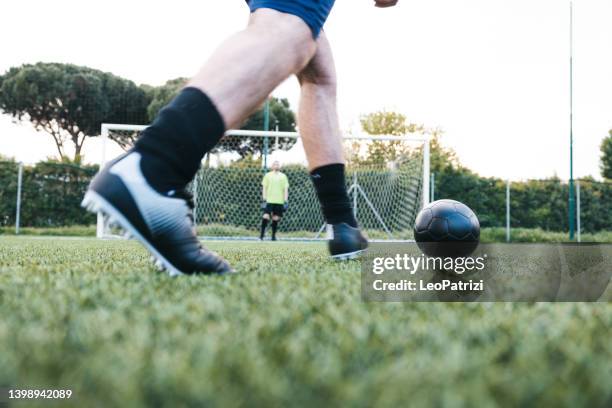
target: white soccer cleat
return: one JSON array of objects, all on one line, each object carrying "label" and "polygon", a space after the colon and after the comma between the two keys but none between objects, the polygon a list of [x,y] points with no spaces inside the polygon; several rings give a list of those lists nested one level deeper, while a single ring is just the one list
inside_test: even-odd
[{"label": "white soccer cleat", "polygon": [[171,276],[196,273],[211,274],[222,274],[235,272],[228,263],[217,254],[204,248],[197,238],[193,223],[192,204],[191,195],[185,191],[171,191],[164,196],[151,187],[142,173],[140,165],[141,155],[137,152],[129,152],[108,165],[93,179],[81,205],[92,212],[101,212],[125,231],[125,236],[134,238],[141,242],[156,259],[156,267],[166,269]]}]

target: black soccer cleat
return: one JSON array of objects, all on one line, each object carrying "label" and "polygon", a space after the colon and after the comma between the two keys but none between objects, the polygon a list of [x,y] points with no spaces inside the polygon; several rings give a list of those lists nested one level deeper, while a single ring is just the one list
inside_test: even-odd
[{"label": "black soccer cleat", "polygon": [[332,224],[333,238],[328,241],[328,246],[332,259],[337,260],[348,260],[358,258],[361,254],[368,247],[368,243],[367,239],[361,231],[357,228],[352,227],[346,223]]},{"label": "black soccer cleat", "polygon": [[193,204],[190,193],[183,191],[171,191],[164,196],[151,187],[142,173],[140,164],[141,156],[138,152],[130,152],[107,165],[91,182],[81,205],[91,212],[100,212],[109,217],[110,222],[123,229],[128,237],[133,237],[142,243],[153,256],[157,267],[166,270],[170,276],[201,273],[206,274],[222,274],[235,272],[222,257],[204,248],[197,238],[193,221]]}]

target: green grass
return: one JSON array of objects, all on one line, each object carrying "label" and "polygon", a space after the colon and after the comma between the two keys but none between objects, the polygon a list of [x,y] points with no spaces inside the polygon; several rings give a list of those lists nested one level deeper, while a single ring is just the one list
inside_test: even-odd
[{"label": "green grass", "polygon": [[264,406],[268,407],[301,406],[539,406],[604,407],[610,400],[612,306],[608,303],[518,304],[364,303],[360,297],[360,263],[338,263],[328,261],[322,244],[210,243],[210,247],[224,255],[240,272],[239,276],[170,278],[151,269],[146,252],[134,242],[87,239],[0,237],[0,386],[70,388],[75,393],[71,406]]},{"label": "green grass", "polygon": [[[35,228],[31,227],[21,228],[20,234],[28,236],[64,236],[95,237],[97,227],[93,226],[72,226],[49,228]],[[514,228],[512,232],[512,242],[520,242],[533,243],[538,242],[547,243],[568,241],[568,232],[557,232],[538,229]],[[198,226],[198,232],[199,236],[248,237],[254,238],[258,237],[258,231],[239,227],[228,226],[216,224]],[[506,228],[482,228],[481,233],[481,241],[487,243],[506,242]],[[612,243],[612,231],[603,231],[595,233],[582,233],[582,242]],[[287,232],[280,231],[283,238],[294,238],[313,237],[314,233],[309,231]],[[371,239],[383,239],[388,238],[383,231],[373,231],[366,231]],[[0,235],[15,235],[14,227],[0,227]],[[397,238],[406,239],[412,239],[412,235],[408,234]]]},{"label": "green grass", "polygon": [[[96,233],[96,225],[91,225],[87,226],[75,225],[76,226],[52,227],[24,227],[20,228],[20,235],[31,236],[61,236],[84,237],[95,237]],[[9,227],[0,227],[0,235],[15,235],[15,226]]]}]

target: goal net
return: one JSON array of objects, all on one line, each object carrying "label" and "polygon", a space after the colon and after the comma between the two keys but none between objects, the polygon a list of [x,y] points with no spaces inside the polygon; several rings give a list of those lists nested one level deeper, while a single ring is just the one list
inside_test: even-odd
[{"label": "goal net", "polygon": [[[262,180],[274,161],[278,162],[289,181],[288,208],[279,225],[278,237],[282,240],[313,240],[326,238],[326,228],[309,174],[305,152],[298,133],[269,131],[229,130],[216,147],[204,157],[200,170],[190,185],[194,198],[194,217],[199,237],[206,239],[258,239],[262,215]],[[420,208],[429,202],[429,138],[425,136],[349,136],[343,138],[346,162],[346,182],[353,210],[360,225],[372,240],[411,240],[414,221]],[[134,141],[145,126],[104,124],[102,128],[103,146],[107,145],[107,138]],[[98,216],[98,237],[110,237],[114,235],[103,218]]]}]

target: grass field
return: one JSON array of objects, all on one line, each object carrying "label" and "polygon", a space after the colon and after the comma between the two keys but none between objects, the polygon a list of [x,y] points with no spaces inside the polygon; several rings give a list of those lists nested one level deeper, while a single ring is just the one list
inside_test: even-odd
[{"label": "grass field", "polygon": [[612,403],[612,344],[610,337],[612,310],[611,303],[497,303],[476,304],[438,303],[363,303],[360,296],[360,266],[358,262],[340,264],[328,262],[322,244],[260,243],[211,243],[207,245],[224,255],[242,273],[228,277],[184,277],[172,279],[151,269],[147,253],[134,242],[71,238],[0,237],[0,386],[67,388],[74,390],[71,406],[269,406],[416,406],[456,407],[525,406],[605,407]]},{"label": "grass field", "polygon": [[[540,229],[513,228],[511,234],[512,242],[523,243],[539,243],[566,242],[568,238],[568,232],[547,231]],[[82,226],[73,226],[42,228],[38,227],[34,228],[30,227],[21,228],[20,235],[31,236],[49,236],[92,237],[96,236],[96,225]],[[257,230],[225,226],[212,225],[198,227],[198,235],[212,237],[218,236],[231,237],[246,237],[257,238],[259,233]],[[506,242],[506,228],[481,228],[481,241],[487,243]],[[582,242],[612,243],[612,231],[600,231],[593,233],[582,233]],[[298,232],[288,233],[281,230],[279,234],[281,240],[285,238],[293,238],[314,237],[314,232]],[[379,231],[368,231],[369,238],[386,239],[386,233]],[[15,227],[0,227],[0,235],[15,235]],[[411,235],[396,237],[399,239],[413,239]]]}]

